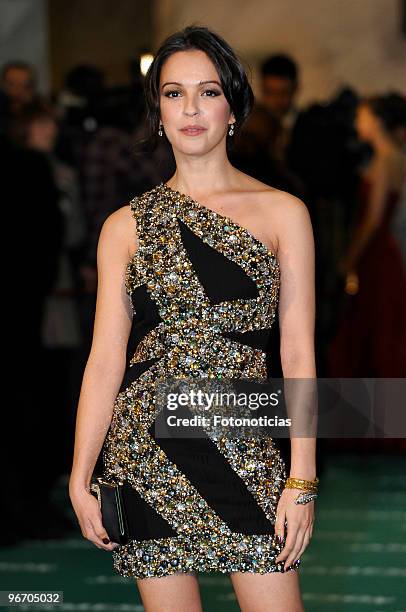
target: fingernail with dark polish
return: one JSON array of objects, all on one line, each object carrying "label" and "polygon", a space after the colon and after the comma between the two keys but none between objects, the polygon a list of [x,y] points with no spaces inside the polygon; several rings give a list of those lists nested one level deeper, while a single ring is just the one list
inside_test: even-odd
[{"label": "fingernail with dark polish", "polygon": [[102,540],[105,545],[106,543],[106,545],[110,543],[110,540],[107,538],[103,538],[103,540]]}]

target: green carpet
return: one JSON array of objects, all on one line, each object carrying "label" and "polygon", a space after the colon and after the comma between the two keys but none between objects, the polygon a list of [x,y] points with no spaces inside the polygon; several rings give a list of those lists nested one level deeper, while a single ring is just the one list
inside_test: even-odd
[{"label": "green carpet", "polygon": [[[406,612],[406,458],[399,456],[346,454],[332,454],[327,458],[316,504],[316,519],[312,541],[302,557],[301,582],[306,612]],[[66,540],[26,541],[17,547],[0,549],[0,570],[1,590],[56,590],[64,592],[64,605],[51,608],[57,610],[107,612],[137,612],[143,610],[134,580],[114,575],[110,553],[98,549],[82,538],[79,530]],[[199,579],[205,612],[235,612],[239,610],[228,575],[200,574]],[[66,490],[66,481],[62,481],[55,491],[55,498],[70,508]],[[44,606],[25,605],[18,607],[2,607],[1,610],[50,610]]]}]

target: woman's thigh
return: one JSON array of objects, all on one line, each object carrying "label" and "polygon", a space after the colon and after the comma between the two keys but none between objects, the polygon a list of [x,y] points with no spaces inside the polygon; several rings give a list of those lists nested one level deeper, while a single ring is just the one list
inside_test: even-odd
[{"label": "woman's thigh", "polygon": [[229,575],[240,607],[242,612],[287,612],[305,612],[300,590],[300,579],[298,570],[290,570],[284,573],[282,572],[271,572],[264,574],[245,572],[236,572]]},{"label": "woman's thigh", "polygon": [[189,612],[202,612],[202,606],[199,585],[196,573],[188,573],[180,572],[175,574],[167,576],[155,578],[136,579],[137,586],[139,590],[145,612],[179,612],[179,610],[186,610]]}]

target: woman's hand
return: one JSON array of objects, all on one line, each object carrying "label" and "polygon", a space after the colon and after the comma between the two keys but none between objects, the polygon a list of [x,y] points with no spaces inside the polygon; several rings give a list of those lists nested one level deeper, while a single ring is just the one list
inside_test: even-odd
[{"label": "woman's hand", "polygon": [[275,527],[275,534],[285,538],[285,521],[287,521],[287,536],[285,545],[281,552],[276,559],[276,562],[285,561],[284,570],[291,565],[301,556],[308,545],[312,536],[314,521],[314,501],[301,505],[295,504],[294,500],[302,492],[298,489],[285,488],[282,492],[278,503]]},{"label": "woman's hand", "polygon": [[70,486],[69,491],[70,499],[79,523],[83,537],[89,540],[99,548],[109,551],[113,550],[120,545],[114,542],[105,543],[109,538],[107,533],[103,526],[101,513],[98,501],[94,495],[93,495],[84,488],[76,488]]}]

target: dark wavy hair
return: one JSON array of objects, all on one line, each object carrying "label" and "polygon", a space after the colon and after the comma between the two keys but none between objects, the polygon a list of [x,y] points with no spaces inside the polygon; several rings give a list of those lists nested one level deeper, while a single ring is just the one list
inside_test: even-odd
[{"label": "dark wavy hair", "polygon": [[[153,150],[156,146],[158,141],[157,133],[159,128],[160,106],[160,93],[159,86],[161,70],[164,63],[171,55],[179,51],[194,50],[204,51],[213,63],[218,73],[224,94],[236,119],[235,128],[235,133],[239,131],[243,123],[251,111],[254,103],[254,95],[242,62],[230,46],[220,35],[204,26],[196,25],[190,25],[172,34],[163,41],[156,54],[146,74],[144,84],[144,92],[148,133],[142,143],[148,143]],[[230,146],[232,137],[227,137],[227,145]]]},{"label": "dark wavy hair", "polygon": [[406,128],[406,97],[400,93],[393,91],[384,95],[371,96],[363,99],[361,103],[366,104],[372,111],[375,115],[381,119],[386,129],[390,132],[401,126]]}]

